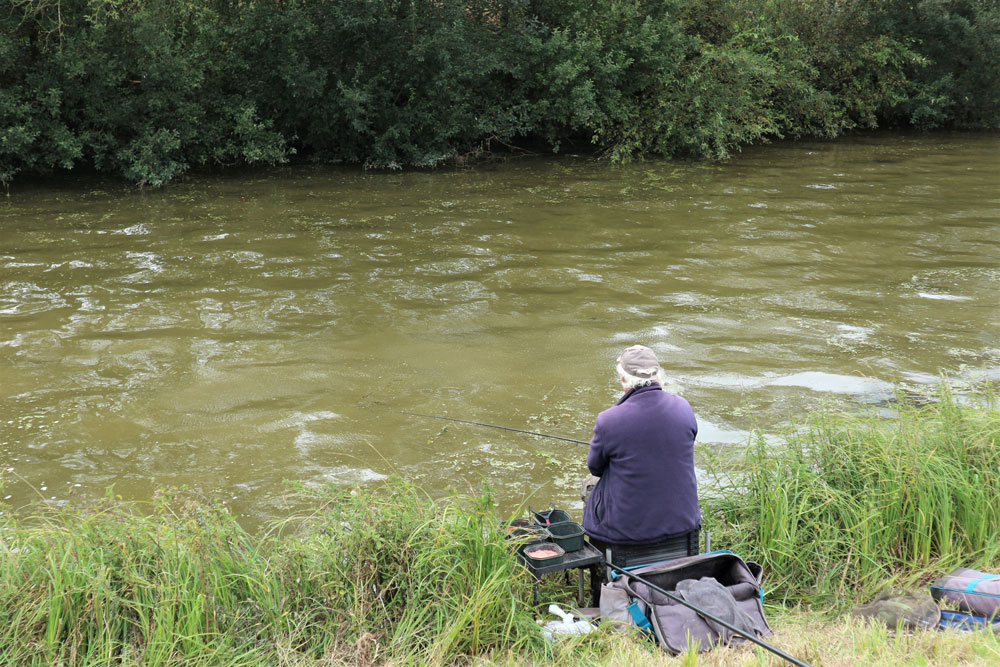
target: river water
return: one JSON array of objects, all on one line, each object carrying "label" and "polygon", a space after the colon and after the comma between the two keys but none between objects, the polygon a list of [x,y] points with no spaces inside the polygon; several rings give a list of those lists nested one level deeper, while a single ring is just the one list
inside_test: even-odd
[{"label": "river water", "polygon": [[58,503],[101,496],[109,486],[125,498],[148,499],[159,486],[186,485],[224,500],[249,524],[290,511],[286,481],[355,484],[402,474],[434,493],[492,484],[507,509],[520,502],[576,508],[586,449],[578,444],[399,414],[410,410],[588,439],[594,415],[617,399],[613,360],[630,343],[654,347],[674,384],[695,406],[705,453],[740,447],[754,428],[770,433],[827,403],[878,404],[897,386],[926,387],[944,370],[963,380],[1000,376],[1000,136],[994,134],[880,135],[827,142],[783,142],[747,150],[724,163],[642,162],[618,168],[586,157],[533,158],[466,169],[383,174],[313,166],[199,177],[153,192],[124,191],[119,184],[15,185],[0,203],[0,456],[7,504],[17,507],[39,498]]}]

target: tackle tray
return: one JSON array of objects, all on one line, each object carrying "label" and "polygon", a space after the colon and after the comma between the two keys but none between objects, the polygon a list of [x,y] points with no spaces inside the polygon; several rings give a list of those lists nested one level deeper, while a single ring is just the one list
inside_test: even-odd
[{"label": "tackle tray", "polygon": [[[543,541],[527,545],[522,548],[521,552],[525,559],[532,565],[536,567],[556,564],[561,563],[565,555],[566,551],[556,543],[547,541]],[[537,558],[534,554],[539,552],[552,552],[555,554]]]},{"label": "tackle tray", "polygon": [[546,528],[546,532],[550,540],[558,545],[568,552],[576,551],[582,548],[584,540],[584,530],[580,524],[570,521],[549,524]]},{"label": "tackle tray", "polygon": [[550,509],[542,511],[535,511],[529,506],[529,510],[535,519],[535,523],[540,526],[546,527],[553,524],[571,521],[571,516],[564,510],[555,508],[554,503]]}]

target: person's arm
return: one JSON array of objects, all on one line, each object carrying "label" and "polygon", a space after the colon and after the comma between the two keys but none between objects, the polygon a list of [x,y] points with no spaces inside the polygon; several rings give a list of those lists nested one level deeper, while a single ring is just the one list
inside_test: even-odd
[{"label": "person's arm", "polygon": [[692,437],[696,439],[698,432],[698,425],[696,417],[688,401],[684,399],[689,414],[690,426],[692,433]]},{"label": "person's arm", "polygon": [[603,432],[600,416],[599,415],[594,427],[594,434],[590,442],[587,459],[587,465],[591,474],[597,477],[601,477],[606,469],[608,464],[608,458],[603,446],[602,432]]}]

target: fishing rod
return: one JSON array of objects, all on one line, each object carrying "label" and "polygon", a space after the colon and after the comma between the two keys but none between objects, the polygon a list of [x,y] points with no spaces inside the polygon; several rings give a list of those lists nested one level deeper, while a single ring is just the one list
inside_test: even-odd
[{"label": "fishing rod", "polygon": [[539,432],[492,424],[469,420],[460,419],[443,416],[434,415],[402,411],[395,411],[401,414],[455,422],[475,425],[527,434],[566,441],[589,446],[589,442],[557,435],[548,434]]},{"label": "fishing rod", "polygon": [[642,583],[672,600],[691,609],[704,618],[719,624],[756,644],[798,667],[811,667],[810,665],[786,653],[774,646],[760,639],[754,635],[738,628],[731,624],[701,609],[695,605],[669,592],[661,587],[638,575],[616,565],[609,561],[605,561],[606,565],[617,572]]}]

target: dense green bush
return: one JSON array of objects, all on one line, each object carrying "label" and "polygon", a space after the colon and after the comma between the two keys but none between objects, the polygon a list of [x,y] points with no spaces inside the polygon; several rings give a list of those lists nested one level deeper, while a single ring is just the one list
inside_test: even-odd
[{"label": "dense green bush", "polygon": [[1000,127],[1000,4],[992,0],[438,0],[14,0],[0,15],[0,183],[20,173],[43,173],[85,165],[143,184],[160,185],[195,165],[277,163],[291,156],[392,168],[462,161],[515,141],[556,151],[567,142],[585,142],[619,161],[642,155],[721,157],[740,146],[779,136],[834,136],[852,128],[886,126],[992,128]]},{"label": "dense green bush", "polygon": [[225,61],[226,26],[212,4],[193,1],[27,0],[13,4],[0,18],[0,76],[3,104],[0,108],[0,180],[6,181],[20,171],[42,172],[84,163],[143,184],[164,183],[194,164],[280,161],[287,155],[284,137],[256,112],[256,103],[233,77]]}]

